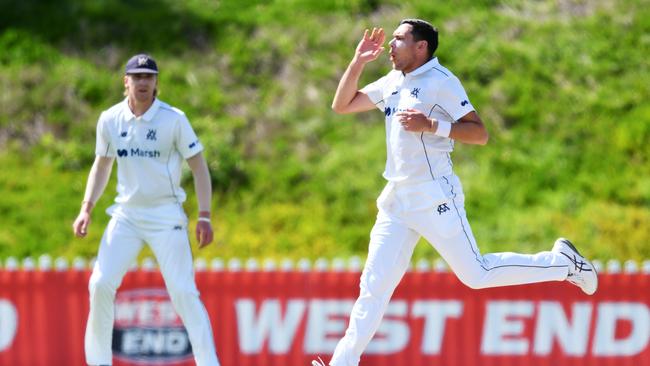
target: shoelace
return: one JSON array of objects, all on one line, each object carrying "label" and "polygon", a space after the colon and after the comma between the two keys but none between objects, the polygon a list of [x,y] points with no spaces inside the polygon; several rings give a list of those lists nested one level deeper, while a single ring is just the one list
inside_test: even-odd
[{"label": "shoelace", "polygon": [[312,362],[312,366],[326,366],[325,364],[319,356],[318,359],[319,360],[313,360]]},{"label": "shoelace", "polygon": [[588,268],[587,264],[586,262],[582,260],[578,260],[575,254],[572,256],[568,255],[565,253],[561,252],[561,254],[562,254],[572,261],[575,266],[575,271],[579,272],[586,271],[592,271],[592,269]]}]

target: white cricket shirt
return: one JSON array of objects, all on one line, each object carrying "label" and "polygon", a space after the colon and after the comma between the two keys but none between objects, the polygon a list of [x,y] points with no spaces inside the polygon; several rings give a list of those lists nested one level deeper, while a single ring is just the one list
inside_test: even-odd
[{"label": "white cricket shirt", "polygon": [[96,155],[117,158],[117,203],[139,206],[155,206],[172,203],[183,203],[187,196],[180,185],[182,162],[200,152],[203,148],[184,113],[180,110],[156,99],[147,112],[137,119],[130,109],[126,99],[102,113],[97,124]]},{"label": "white cricket shirt", "polygon": [[439,63],[437,58],[434,58],[417,69],[405,75],[401,71],[393,70],[383,77],[360,90],[385,114],[387,153],[386,167],[383,175],[388,181],[417,183],[452,174],[452,164],[449,154],[453,149],[454,143],[452,139],[437,136],[428,132],[412,132],[406,131],[395,116],[397,112],[413,109],[419,110],[430,118],[435,118],[453,123],[468,113],[474,110],[465,91],[457,77]]}]

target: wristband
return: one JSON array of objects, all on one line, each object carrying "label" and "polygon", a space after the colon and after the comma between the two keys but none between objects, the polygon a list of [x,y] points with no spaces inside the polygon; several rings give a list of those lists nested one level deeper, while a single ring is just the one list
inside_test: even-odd
[{"label": "wristband", "polygon": [[211,223],[211,220],[209,218],[205,217],[198,217],[197,221],[208,222],[206,223]]},{"label": "wristband", "polygon": [[443,137],[448,138],[450,133],[452,124],[450,122],[438,120],[436,132],[435,130],[434,134],[441,137]]}]

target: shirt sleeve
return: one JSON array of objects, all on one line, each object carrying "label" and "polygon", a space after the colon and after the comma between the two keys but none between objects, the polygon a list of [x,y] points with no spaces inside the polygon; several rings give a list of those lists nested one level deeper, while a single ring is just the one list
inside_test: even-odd
[{"label": "shirt sleeve", "polygon": [[177,148],[185,160],[195,155],[203,150],[203,147],[185,115],[181,113],[179,120],[176,137],[176,144]]},{"label": "shirt sleeve", "polygon": [[383,111],[385,106],[384,105],[384,89],[387,83],[388,75],[385,76],[363,87],[360,91],[368,96],[371,101],[375,104],[377,108]]},{"label": "shirt sleeve", "polygon": [[99,119],[97,124],[96,135],[96,147],[95,152],[96,156],[111,157],[116,157],[115,146],[111,144],[110,133],[107,124],[106,114],[102,113]]},{"label": "shirt sleeve", "polygon": [[457,120],[464,116],[468,113],[475,110],[470,102],[468,97],[458,78],[454,77],[449,77],[441,86],[438,92],[438,101],[441,107],[449,113],[454,120]]}]

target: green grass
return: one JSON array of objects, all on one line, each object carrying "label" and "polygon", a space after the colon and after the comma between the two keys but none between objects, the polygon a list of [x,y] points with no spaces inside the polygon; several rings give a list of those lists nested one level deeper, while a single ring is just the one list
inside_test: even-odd
[{"label": "green grass", "polygon": [[[142,0],[126,3],[120,1],[80,2],[63,0],[50,4],[27,0],[5,8],[0,16],[0,84],[4,87],[0,102],[0,187],[4,195],[0,203],[0,257],[49,254],[93,256],[107,218],[103,211],[114,199],[114,182],[110,183],[94,214],[88,239],[75,239],[70,232],[93,158],[95,125],[100,112],[122,99],[121,75],[124,61],[138,51],[152,52],[160,65],[160,98],[184,110],[205,145],[213,182],[217,244],[195,254],[204,257],[303,257],[364,255],[376,211],[374,202],[383,185],[381,174],[385,157],[383,118],[379,111],[339,117],[329,107],[336,85],[365,27],[381,25],[390,33],[401,18],[416,16],[431,20],[440,30],[439,60],[458,75],[492,136],[487,147],[457,145],[454,155],[455,168],[464,185],[469,219],[482,251],[546,251],[557,236],[570,237],[590,258],[650,259],[650,106],[650,75],[646,56],[650,53],[650,8],[647,1],[471,1],[409,4],[393,1],[191,1],[183,2]],[[391,67],[385,57],[368,66],[361,83],[371,82]],[[183,181],[190,194],[185,208],[194,220],[196,209],[189,173]],[[437,256],[430,246],[421,243],[416,250],[415,257]]]}]

